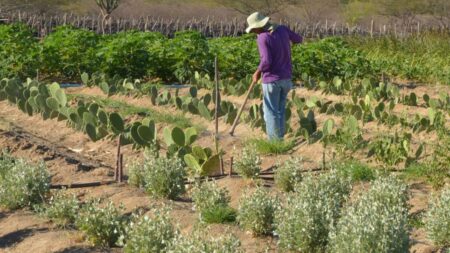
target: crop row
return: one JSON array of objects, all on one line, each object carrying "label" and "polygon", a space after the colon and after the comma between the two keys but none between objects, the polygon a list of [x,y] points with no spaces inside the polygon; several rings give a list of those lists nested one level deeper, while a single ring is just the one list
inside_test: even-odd
[{"label": "crop row", "polygon": [[[164,80],[176,80],[180,82],[187,82],[194,78],[196,71],[202,74],[208,74],[212,76],[214,56],[218,55],[220,72],[222,79],[231,78],[241,80],[253,71],[258,63],[258,54],[254,35],[249,35],[237,38],[225,38],[207,39],[197,32],[187,31],[178,33],[170,39],[158,33],[142,32],[124,32],[113,35],[101,36],[87,30],[61,27],[40,41],[33,37],[33,33],[26,25],[14,24],[0,26],[0,36],[2,40],[0,47],[0,56],[3,60],[0,66],[0,76],[7,77],[34,77],[39,73],[39,77],[75,80],[84,72],[91,74],[96,73],[104,73],[110,76],[118,75],[123,78],[160,78]],[[305,73],[321,80],[333,78],[334,76],[349,77],[360,77],[374,73],[364,56],[346,45],[342,39],[330,38],[315,42],[293,47],[294,73],[300,78],[299,73]]]},{"label": "crop row", "polygon": [[[28,79],[27,82],[23,83],[16,79],[4,79],[0,81],[0,100],[7,100],[11,103],[16,104],[19,109],[31,116],[35,114],[41,115],[44,120],[49,119],[56,119],[59,121],[66,121],[68,125],[75,129],[86,133],[92,141],[97,141],[105,138],[112,139],[117,139],[120,146],[131,145],[136,149],[152,147],[158,150],[160,146],[155,122],[148,118],[130,123],[125,123],[123,118],[116,112],[108,112],[96,103],[85,103],[80,100],[75,107],[70,107],[65,93],[57,83],[47,85]],[[193,127],[183,130],[178,127],[171,128],[165,127],[161,139],[165,142],[167,150],[167,156],[177,156],[183,159],[187,165],[191,168],[192,176],[201,176],[206,175],[219,167],[219,154],[213,154],[212,149],[192,145],[198,137],[197,131]]]},{"label": "crop row", "polygon": [[[293,252],[361,252],[368,249],[378,252],[407,252],[409,247],[411,229],[409,225],[407,186],[395,177],[378,176],[369,184],[369,188],[350,200],[352,189],[352,183],[349,176],[335,170],[316,176],[304,176],[291,174],[301,168],[299,161],[289,160],[280,168],[280,173],[289,172],[283,176],[293,183],[293,188],[281,188],[288,190],[273,196],[263,187],[243,191],[237,211],[230,207],[230,196],[228,190],[220,187],[214,182],[197,183],[190,193],[194,203],[195,210],[201,223],[236,223],[243,229],[259,236],[277,235],[278,249]],[[43,164],[36,166],[20,159],[15,159],[6,154],[0,156],[0,206],[13,209],[29,206],[61,227],[72,226],[82,231],[94,246],[123,246],[125,252],[190,252],[194,250],[204,252],[242,252],[239,240],[230,235],[215,241],[204,233],[189,235],[181,234],[178,227],[173,225],[169,207],[152,208],[150,215],[135,210],[131,216],[121,214],[125,211],[116,207],[111,201],[105,203],[98,199],[92,199],[81,202],[75,195],[62,191],[50,196],[49,185],[50,176]],[[150,154],[143,163],[136,166],[145,173],[136,176],[143,177],[139,186],[144,188],[151,197],[175,198],[186,192],[182,179],[185,172],[177,157],[168,158]],[[448,188],[443,190],[439,196],[431,201],[431,205],[424,217],[425,228],[430,239],[438,246],[448,245],[448,213],[450,192]],[[252,166],[259,169],[253,154],[250,159],[243,154],[238,162],[243,170],[250,171]],[[276,170],[277,185],[281,174]],[[22,182],[27,187],[16,187]]]},{"label": "crop row", "polygon": [[[297,137],[301,136],[309,141],[321,140],[324,146],[333,143],[341,153],[348,151],[355,151],[367,147],[368,141],[363,139],[359,120],[363,125],[375,120],[390,127],[398,125],[406,129],[410,129],[415,133],[423,131],[436,132],[440,135],[446,135],[448,131],[445,125],[445,115],[443,110],[447,110],[449,103],[448,95],[438,99],[430,99],[428,95],[424,95],[424,106],[428,107],[428,116],[414,115],[414,117],[399,115],[393,111],[397,103],[402,102],[417,107],[417,98],[414,93],[401,97],[398,89],[395,85],[382,83],[377,84],[367,78],[359,82],[354,81],[352,86],[347,86],[348,82],[344,82],[337,77],[330,83],[323,82],[315,86],[308,86],[309,89],[323,89],[324,93],[332,92],[339,95],[351,95],[351,102],[338,102],[334,103],[321,101],[314,97],[307,99],[298,97],[294,91],[286,109],[286,122],[288,132]],[[201,116],[209,121],[213,119],[215,107],[211,109],[212,98],[215,97],[214,92],[198,97],[198,91],[196,87],[191,87],[186,95],[179,95],[179,88],[172,94],[168,89],[161,91],[155,86],[143,87],[139,81],[132,82],[121,79],[116,80],[100,78],[83,73],[82,79],[87,86],[98,85],[107,94],[111,95],[111,89],[118,93],[133,95],[148,95],[153,105],[170,105],[185,112]],[[390,167],[404,161],[408,164],[418,159],[424,150],[422,143],[413,154],[410,145],[412,141],[412,134],[406,133],[402,134],[394,133],[391,135],[377,138],[369,147],[369,156],[375,155],[376,159]],[[265,129],[264,115],[261,104],[253,104],[242,119],[252,127]],[[225,122],[231,124],[236,116],[236,110],[237,106],[230,102],[221,99],[218,116],[223,118]],[[324,124],[329,131],[320,130],[316,121],[314,111],[329,115],[344,116],[341,127],[336,127],[334,120],[328,120]],[[213,89],[212,82],[203,77],[196,86],[208,89]],[[293,119],[297,119],[299,128],[295,129],[291,126]],[[230,85],[226,85],[222,82],[222,89],[226,93],[227,87],[237,87]],[[260,90],[255,89],[253,96],[258,97]],[[338,87],[340,92],[327,86]],[[292,117],[293,112],[297,112],[297,117]]]}]

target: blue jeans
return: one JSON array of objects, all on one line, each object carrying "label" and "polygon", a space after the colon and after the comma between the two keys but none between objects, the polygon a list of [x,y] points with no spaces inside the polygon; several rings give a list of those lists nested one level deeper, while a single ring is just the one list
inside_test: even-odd
[{"label": "blue jeans", "polygon": [[285,111],[287,96],[289,92],[293,85],[291,80],[281,80],[271,83],[263,83],[263,105],[264,117],[266,124],[266,130],[269,140],[282,140],[284,136],[286,129],[285,120]]}]

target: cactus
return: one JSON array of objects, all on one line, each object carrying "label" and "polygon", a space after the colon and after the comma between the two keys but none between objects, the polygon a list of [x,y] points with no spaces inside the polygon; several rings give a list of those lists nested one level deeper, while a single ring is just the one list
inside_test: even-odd
[{"label": "cactus", "polygon": [[99,126],[98,125],[97,121],[98,123],[97,117],[90,112],[84,112],[82,117],[83,121],[84,126],[85,125],[90,124],[94,126],[95,127]]},{"label": "cactus", "polygon": [[211,113],[212,113],[203,102],[204,101],[200,101],[198,104],[197,109],[200,115],[208,120],[212,120],[212,116]]},{"label": "cactus", "polygon": [[158,96],[158,91],[156,87],[154,86],[152,86],[150,90],[150,96],[152,105],[156,105],[156,101]]},{"label": "cactus", "polygon": [[86,126],[85,131],[89,137],[93,142],[96,142],[98,140],[95,126],[91,125],[93,124],[88,123]]},{"label": "cactus", "polygon": [[53,97],[50,97],[46,99],[46,105],[51,109],[57,111],[59,108],[59,103],[57,99]]},{"label": "cactus", "polygon": [[139,135],[138,129],[142,126],[140,122],[135,122],[132,126],[130,130],[130,133],[133,140],[137,145],[141,146],[145,146],[147,144],[145,140]]},{"label": "cactus", "polygon": [[177,109],[183,109],[183,102],[181,98],[180,97],[176,97],[175,100],[175,102]]},{"label": "cactus", "polygon": [[81,74],[81,80],[84,85],[89,87],[90,86],[89,79],[90,81],[89,74],[85,72]]},{"label": "cactus", "polygon": [[198,93],[198,89],[195,87],[190,87],[189,92],[189,93],[192,98],[196,98]]},{"label": "cactus", "polygon": [[100,109],[98,109],[97,112],[97,116],[100,123],[104,125],[108,125],[109,120],[108,116],[104,110]]},{"label": "cactus", "polygon": [[88,111],[93,114],[96,115],[97,115],[97,113],[99,109],[99,105],[97,103],[93,103],[88,106]]},{"label": "cactus", "polygon": [[194,176],[206,176],[216,169],[220,166],[220,158],[219,154],[213,155],[211,149],[207,148],[202,148],[198,146],[193,146],[191,154],[187,154],[184,156],[184,160],[187,166],[191,169]]},{"label": "cactus", "polygon": [[184,131],[180,128],[176,127],[172,129],[166,127],[163,131],[164,140],[168,148],[168,153],[167,151],[168,156],[178,155],[183,158],[184,154],[190,153],[191,149],[190,145],[196,140],[198,136],[197,131],[193,128],[189,128]]},{"label": "cactus", "polygon": [[148,146],[152,144],[157,144],[157,133],[156,126],[153,120],[145,119],[141,122],[141,123],[137,125],[137,128],[133,129],[132,127],[131,133],[134,140],[141,146]]},{"label": "cactus", "polygon": [[110,88],[107,82],[103,81],[101,82],[100,82],[99,86],[100,88],[105,94],[110,95]]},{"label": "cactus", "polygon": [[185,138],[185,134],[184,134],[183,130],[178,127],[176,127],[172,129],[170,137],[172,138],[171,142],[179,146],[185,146],[186,144]]},{"label": "cactus", "polygon": [[192,114],[199,114],[198,108],[199,107],[195,106],[194,102],[189,102],[187,105],[187,110]]},{"label": "cactus", "polygon": [[112,130],[116,133],[119,133],[124,132],[125,128],[124,122],[121,116],[117,113],[111,113],[109,117],[109,119],[111,126]]}]

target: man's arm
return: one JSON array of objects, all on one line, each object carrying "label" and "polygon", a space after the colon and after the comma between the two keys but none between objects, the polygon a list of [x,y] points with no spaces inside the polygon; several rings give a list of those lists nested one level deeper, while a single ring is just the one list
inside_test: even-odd
[{"label": "man's arm", "polygon": [[261,74],[270,70],[271,65],[272,61],[271,55],[269,49],[267,38],[264,36],[259,36],[257,40],[258,48],[260,56],[260,63],[252,78],[253,82],[258,82],[261,77]]},{"label": "man's arm", "polygon": [[268,41],[266,36],[261,34],[258,38],[257,42],[260,56],[260,63],[258,67],[259,71],[264,73],[269,71],[271,67],[272,61],[271,55],[269,49]]},{"label": "man's arm", "polygon": [[291,41],[291,42],[295,44],[299,44],[303,42],[303,37],[300,35],[294,32],[288,28],[287,27],[289,38]]}]

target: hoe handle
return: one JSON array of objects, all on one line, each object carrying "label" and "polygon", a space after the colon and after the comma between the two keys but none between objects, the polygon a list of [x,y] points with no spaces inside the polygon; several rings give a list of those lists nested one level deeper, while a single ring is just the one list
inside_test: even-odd
[{"label": "hoe handle", "polygon": [[256,84],[256,82],[252,82],[247,92],[245,99],[238,112],[233,124],[229,133],[232,137],[234,134],[235,128],[236,128],[239,121],[240,117],[247,102],[251,93],[251,92]]}]

